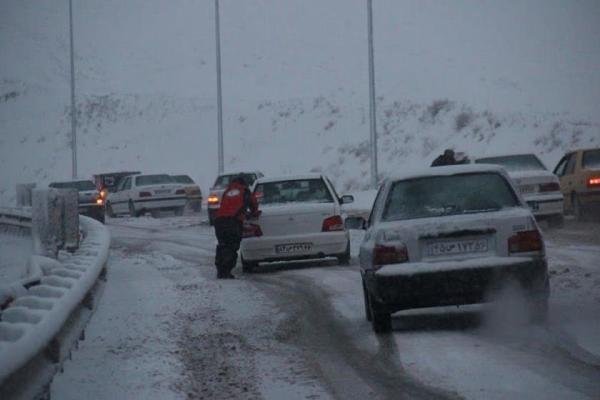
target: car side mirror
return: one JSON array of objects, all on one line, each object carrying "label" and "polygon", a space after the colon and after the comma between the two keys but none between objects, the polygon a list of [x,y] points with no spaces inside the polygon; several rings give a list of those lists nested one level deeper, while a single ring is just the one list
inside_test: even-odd
[{"label": "car side mirror", "polygon": [[343,195],[340,200],[340,203],[343,204],[349,204],[354,202],[354,197],[351,195]]},{"label": "car side mirror", "polygon": [[350,216],[345,219],[345,220],[344,224],[346,229],[349,230],[349,229],[362,230],[366,229],[366,221],[363,217],[357,216]]}]

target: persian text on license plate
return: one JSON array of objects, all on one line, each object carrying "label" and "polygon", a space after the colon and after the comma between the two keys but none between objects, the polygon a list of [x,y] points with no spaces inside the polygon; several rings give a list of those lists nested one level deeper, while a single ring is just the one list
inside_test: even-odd
[{"label": "persian text on license plate", "polygon": [[155,190],[155,194],[166,194],[170,193],[170,190],[168,189],[158,189],[160,190]]},{"label": "persian text on license plate", "polygon": [[525,194],[534,193],[535,191],[535,185],[522,185],[518,187],[521,194]]},{"label": "persian text on license plate", "polygon": [[283,253],[287,253],[306,252],[311,250],[312,248],[312,243],[297,243],[293,244],[288,244],[276,245],[275,248],[275,252],[279,254]]},{"label": "persian text on license plate", "polygon": [[446,241],[431,243],[427,246],[427,252],[429,256],[453,255],[456,254],[488,252],[488,239],[477,239],[475,240]]}]

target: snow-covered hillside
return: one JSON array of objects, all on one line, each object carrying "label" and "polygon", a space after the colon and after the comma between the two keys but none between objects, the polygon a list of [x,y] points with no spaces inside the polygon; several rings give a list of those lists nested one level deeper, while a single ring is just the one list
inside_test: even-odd
[{"label": "snow-covered hillside", "polygon": [[[565,149],[600,145],[600,118],[596,112],[600,97],[600,5],[597,1],[533,0],[527,2],[384,0],[375,2],[375,26],[380,170],[384,176],[400,169],[428,165],[438,152],[451,145],[472,155],[535,150],[551,168]],[[324,171],[333,178],[342,191],[364,187],[369,181],[365,2],[361,0],[297,1],[221,1],[222,25],[226,169],[257,168],[269,174]],[[216,125],[212,2],[117,1],[75,2],[79,164],[80,177],[108,170],[133,169],[189,173],[207,190],[216,173]],[[7,0],[0,4],[0,204],[11,204],[17,182],[46,182],[70,177],[67,14],[63,3]]]}]

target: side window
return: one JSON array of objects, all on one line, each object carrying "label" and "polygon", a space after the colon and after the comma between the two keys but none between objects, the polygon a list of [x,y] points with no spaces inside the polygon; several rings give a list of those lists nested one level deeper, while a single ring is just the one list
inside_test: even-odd
[{"label": "side window", "polygon": [[377,210],[381,208],[384,202],[384,198],[383,191],[384,193],[385,184],[382,184],[379,189],[373,204],[370,215],[369,216],[367,224],[370,228],[374,222],[374,218],[377,212]]},{"label": "side window", "polygon": [[564,156],[559,162],[554,170],[554,174],[560,177],[564,175],[565,168],[569,157],[568,156]]},{"label": "side window", "polygon": [[119,183],[118,186],[117,186],[115,191],[117,192],[122,191],[125,183],[126,179],[122,179]]},{"label": "side window", "polygon": [[329,187],[333,193],[334,197],[339,200],[340,198],[334,186],[331,181],[330,181],[328,177],[325,177],[325,179]]},{"label": "side window", "polygon": [[577,158],[577,154],[576,153],[572,153],[574,154],[571,154],[567,163],[565,171],[565,175],[570,175],[574,173],[575,169],[575,163]]},{"label": "side window", "polygon": [[121,190],[127,190],[131,189],[131,178],[129,177],[127,178],[126,178],[123,185],[123,189]]}]

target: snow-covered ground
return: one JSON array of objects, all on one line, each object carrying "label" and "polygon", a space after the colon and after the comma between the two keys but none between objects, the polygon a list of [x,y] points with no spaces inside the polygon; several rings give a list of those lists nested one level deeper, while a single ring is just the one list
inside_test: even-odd
[{"label": "snow-covered ground", "polygon": [[[267,265],[249,276],[236,269],[237,281],[216,281],[213,260],[215,241],[212,229],[205,224],[206,217],[188,216],[181,218],[122,218],[108,220],[113,240],[106,287],[98,309],[86,331],[86,337],[51,387],[52,398],[205,399],[243,398],[290,399],[321,398],[360,399],[369,398],[566,399],[596,399],[600,394],[600,285],[598,226],[567,221],[566,229],[546,231],[552,286],[550,321],[544,328],[526,322],[521,313],[518,293],[509,292],[499,303],[492,305],[406,311],[394,314],[392,335],[376,336],[365,319],[358,266],[341,267],[326,261]],[[354,232],[353,243],[360,241],[360,233]]]},{"label": "snow-covered ground", "polygon": [[2,232],[0,229],[0,285],[14,282],[25,277],[26,271],[26,266],[30,256],[33,254],[33,244],[30,236],[14,233]]}]

